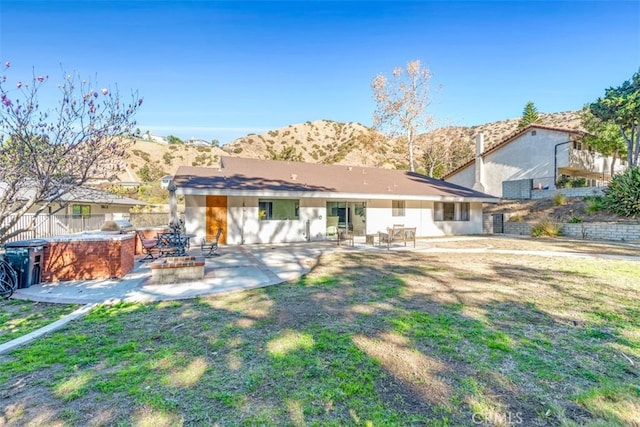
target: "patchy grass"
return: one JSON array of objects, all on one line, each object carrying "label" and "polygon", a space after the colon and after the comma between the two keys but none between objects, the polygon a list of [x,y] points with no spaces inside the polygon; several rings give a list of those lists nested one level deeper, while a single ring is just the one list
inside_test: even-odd
[{"label": "patchy grass", "polygon": [[0,359],[0,394],[4,399],[0,417],[6,425],[38,424],[183,425],[479,425],[636,425],[640,406],[640,311],[637,262],[603,260],[475,254],[464,254],[464,263],[450,254],[345,252],[324,256],[312,273],[299,281],[254,291],[181,302],[104,306],[60,331]]},{"label": "patchy grass", "polygon": [[73,304],[51,304],[12,299],[0,299],[0,344],[25,335],[39,328],[51,323],[76,310],[80,306]]}]

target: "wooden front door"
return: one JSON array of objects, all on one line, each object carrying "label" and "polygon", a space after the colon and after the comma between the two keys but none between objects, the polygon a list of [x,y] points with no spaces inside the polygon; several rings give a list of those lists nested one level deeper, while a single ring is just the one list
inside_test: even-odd
[{"label": "wooden front door", "polygon": [[219,241],[220,244],[226,244],[227,232],[227,196],[206,196],[206,238],[208,242],[214,239],[217,233],[218,227],[222,227],[223,231]]}]

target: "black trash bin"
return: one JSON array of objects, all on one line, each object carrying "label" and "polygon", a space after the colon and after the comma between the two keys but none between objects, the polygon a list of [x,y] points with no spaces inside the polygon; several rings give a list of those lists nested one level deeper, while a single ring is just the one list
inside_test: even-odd
[{"label": "black trash bin", "polygon": [[10,242],[5,244],[5,259],[9,262],[16,272],[18,277],[18,288],[27,288],[32,285],[40,283],[42,279],[42,268],[44,253],[44,249],[47,244],[47,240],[37,239],[29,239],[20,241]]}]

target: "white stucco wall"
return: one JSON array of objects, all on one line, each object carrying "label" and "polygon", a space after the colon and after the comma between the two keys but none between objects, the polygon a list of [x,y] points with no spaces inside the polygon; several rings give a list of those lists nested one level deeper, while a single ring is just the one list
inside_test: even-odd
[{"label": "white stucco wall", "polygon": [[206,208],[206,196],[194,195],[184,195],[185,205],[185,210],[184,214],[185,224],[185,229],[187,233],[196,235],[195,242],[199,242],[206,236],[206,224],[205,220]]},{"label": "white stucco wall", "polygon": [[459,171],[454,175],[446,179],[446,181],[469,188],[473,188],[475,181],[475,163],[473,163],[465,168]]},{"label": "white stucco wall", "polygon": [[[228,196],[227,244],[243,244],[314,241],[326,240],[326,199],[300,199],[299,220],[260,220],[258,216],[258,200],[265,197],[240,197]],[[392,216],[392,200],[368,200],[366,212],[366,234],[376,234],[396,224],[402,224],[408,227],[416,227],[417,237],[440,236],[458,234],[482,234],[482,203],[471,203],[470,221],[434,221],[434,201],[409,200],[405,202],[405,217]],[[206,219],[205,196],[185,195],[185,226],[188,233],[195,234],[198,242],[205,235]]]},{"label": "white stucco wall", "polygon": [[[485,188],[484,192],[498,197],[502,197],[502,181],[526,179],[534,179],[534,186],[554,186],[554,168],[556,161],[558,167],[569,164],[569,144],[561,144],[569,140],[569,133],[543,129],[530,130],[513,141],[483,157],[484,164],[482,176],[482,183]],[[464,169],[455,175],[447,178],[447,181],[472,188],[475,178],[475,164]],[[536,134],[532,135],[533,130]]]},{"label": "white stucco wall", "polygon": [[272,199],[267,197],[230,197],[228,199],[228,223],[227,244],[243,244],[285,242],[298,242],[312,240],[324,240],[326,227],[325,209],[324,200],[312,199],[299,199],[299,218],[295,220],[259,220],[259,214],[258,203],[259,199]]}]

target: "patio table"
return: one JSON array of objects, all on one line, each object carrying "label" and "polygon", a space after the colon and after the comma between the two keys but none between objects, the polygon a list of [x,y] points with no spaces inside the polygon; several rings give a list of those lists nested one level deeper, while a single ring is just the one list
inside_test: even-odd
[{"label": "patio table", "polygon": [[173,255],[181,256],[186,254],[190,244],[190,239],[195,236],[191,234],[164,233],[159,234],[158,249],[162,256]]}]

